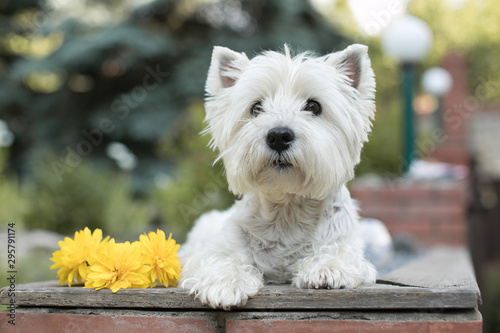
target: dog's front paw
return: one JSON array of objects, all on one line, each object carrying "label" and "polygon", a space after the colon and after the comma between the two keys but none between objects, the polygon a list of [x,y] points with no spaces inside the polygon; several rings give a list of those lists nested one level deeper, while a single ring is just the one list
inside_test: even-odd
[{"label": "dog's front paw", "polygon": [[374,283],[376,279],[376,272],[374,267],[362,257],[353,256],[346,258],[328,255],[323,255],[315,257],[303,259],[298,265],[298,271],[293,281],[293,285],[299,288],[331,289],[348,288],[354,288],[362,284],[369,283]]},{"label": "dog's front paw", "polygon": [[249,297],[254,296],[263,285],[261,274],[255,274],[256,268],[249,270],[236,271],[231,274],[218,275],[214,274],[208,276],[186,279],[180,286],[190,289],[190,294],[194,294],[197,299],[213,308],[218,308],[228,310],[232,307],[236,307],[245,305]]},{"label": "dog's front paw", "polygon": [[360,277],[352,274],[347,274],[337,269],[328,267],[319,267],[307,272],[298,272],[293,281],[293,285],[299,288],[313,289],[330,289],[353,288],[362,283]]},{"label": "dog's front paw", "polygon": [[245,305],[249,296],[253,296],[257,293],[258,289],[250,290],[246,287],[235,281],[219,281],[210,286],[203,287],[195,291],[196,298],[198,298],[203,304],[207,304],[213,308],[220,308],[228,311],[231,308]]}]

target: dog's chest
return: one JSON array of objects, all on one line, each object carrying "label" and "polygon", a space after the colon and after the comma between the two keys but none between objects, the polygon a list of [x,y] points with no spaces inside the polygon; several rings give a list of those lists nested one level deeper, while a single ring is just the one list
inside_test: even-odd
[{"label": "dog's chest", "polygon": [[253,257],[255,266],[263,273],[267,283],[285,283],[290,282],[296,271],[295,267],[297,262],[308,255],[311,251],[314,237],[316,223],[303,216],[304,220],[289,220],[277,218],[271,221],[263,219],[253,221],[254,223],[251,228],[244,228],[250,250]]},{"label": "dog's chest", "polygon": [[297,261],[306,256],[311,251],[311,244],[309,243],[286,245],[280,242],[270,244],[266,247],[254,247],[253,255],[255,266],[263,273],[265,281],[268,283],[287,283],[291,281],[297,269],[295,268]]}]

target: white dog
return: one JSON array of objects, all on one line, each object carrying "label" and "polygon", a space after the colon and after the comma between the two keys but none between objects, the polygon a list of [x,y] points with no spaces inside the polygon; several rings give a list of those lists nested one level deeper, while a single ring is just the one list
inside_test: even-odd
[{"label": "white dog", "polygon": [[204,303],[216,308],[228,309],[233,306],[244,305],[249,297],[255,295],[264,283],[290,283],[299,288],[354,288],[361,284],[375,282],[376,270],[363,256],[364,243],[358,223],[357,209],[345,185],[354,175],[354,167],[359,163],[361,149],[370,131],[375,108],[374,102],[375,80],[365,45],[352,45],[342,51],[317,58],[308,53],[292,57],[286,45],[284,53],[266,52],[249,60],[245,55],[220,46],[214,48],[207,81],[206,120],[214,149],[218,149],[225,168],[230,190],[241,198],[226,212],[214,211],[204,215],[197,221],[180,253],[183,266],[181,284]]}]

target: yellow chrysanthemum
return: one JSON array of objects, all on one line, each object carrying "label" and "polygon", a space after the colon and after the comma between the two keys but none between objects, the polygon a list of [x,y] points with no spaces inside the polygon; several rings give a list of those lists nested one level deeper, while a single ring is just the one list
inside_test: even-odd
[{"label": "yellow chrysanthemum", "polygon": [[110,288],[115,294],[119,289],[132,288],[147,288],[150,283],[148,276],[151,267],[145,265],[142,260],[141,245],[139,242],[129,243],[130,242],[121,243],[117,243],[112,239],[89,259],[90,271],[87,275],[85,288],[93,288],[97,290],[105,288]]},{"label": "yellow chrysanthemum", "polygon": [[175,240],[171,239],[171,233],[167,241],[163,231],[157,229],[157,233],[151,232],[147,235],[145,234],[140,236],[140,242],[142,245],[142,251],[144,259],[144,263],[151,267],[150,275],[151,287],[155,286],[162,283],[167,287],[170,285],[175,286],[179,277],[181,268],[177,254],[180,245],[176,244]]},{"label": "yellow chrysanthemum", "polygon": [[67,282],[70,288],[72,283],[82,284],[89,271],[88,260],[89,256],[97,250],[100,245],[107,242],[110,238],[106,237],[101,244],[102,237],[102,230],[96,228],[92,234],[90,230],[87,226],[85,229],[75,233],[74,239],[67,237],[63,241],[59,241],[60,250],[54,252],[52,258],[49,259],[55,263],[49,268],[54,269],[59,269],[57,273],[61,285]]}]

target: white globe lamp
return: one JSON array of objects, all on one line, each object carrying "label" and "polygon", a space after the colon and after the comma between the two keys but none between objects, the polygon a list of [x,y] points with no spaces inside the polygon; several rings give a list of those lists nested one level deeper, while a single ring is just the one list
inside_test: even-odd
[{"label": "white globe lamp", "polygon": [[438,102],[435,114],[435,125],[438,129],[443,127],[443,118],[442,97],[451,90],[453,84],[453,80],[451,74],[443,68],[438,67],[434,67],[425,71],[421,79],[421,86],[423,90],[427,93],[436,97]]},{"label": "white globe lamp", "polygon": [[394,58],[402,63],[402,86],[404,106],[403,121],[403,172],[407,173],[414,158],[415,146],[414,111],[413,108],[413,93],[415,77],[414,70],[414,65],[422,60],[429,52],[432,42],[432,32],[425,22],[418,18],[413,16],[406,15],[389,25],[382,36],[382,48],[387,55]]},{"label": "white globe lamp", "polygon": [[450,91],[453,83],[452,77],[448,71],[442,68],[438,67],[433,67],[425,71],[421,79],[421,86],[424,91],[429,94],[439,97],[443,96]]},{"label": "white globe lamp", "polygon": [[382,47],[385,53],[394,58],[404,63],[416,63],[421,61],[429,52],[432,42],[432,33],[430,29],[424,21],[416,17],[407,15],[389,25],[382,37]]}]

